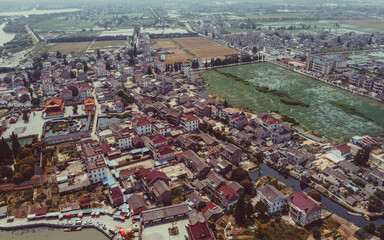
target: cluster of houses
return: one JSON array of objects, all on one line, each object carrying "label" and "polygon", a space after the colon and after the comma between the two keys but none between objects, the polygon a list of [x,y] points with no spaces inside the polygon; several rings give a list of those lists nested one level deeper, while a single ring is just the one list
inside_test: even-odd
[{"label": "cluster of houses", "polygon": [[[266,112],[253,115],[211,99],[203,81],[189,63],[180,64],[179,71],[166,72],[161,61],[163,56],[150,46],[150,37],[142,33],[138,39],[138,49],[143,53],[136,58],[131,58],[128,54],[133,46],[125,45],[109,49],[69,54],[65,59],[51,52],[42,63],[41,77],[33,87],[45,97],[44,117],[58,119],[63,118],[66,104],[75,103],[82,105],[86,115],[96,118],[110,114],[128,114],[120,121],[105,125],[94,125],[95,133],[83,132],[72,133],[44,140],[47,145],[79,140],[79,149],[82,153],[82,158],[69,164],[67,168],[56,175],[59,193],[63,195],[81,190],[92,184],[104,185],[108,189],[104,193],[113,207],[120,210],[113,216],[119,218],[139,215],[143,230],[147,225],[160,224],[188,217],[189,223],[186,228],[190,239],[215,239],[208,225],[207,220],[218,218],[235,207],[238,200],[244,193],[244,187],[231,179],[232,171],[250,158],[241,148],[246,147],[251,153],[263,152],[266,160],[281,168],[293,169],[317,184],[330,183],[329,191],[338,196],[342,188],[349,187],[356,190],[353,198],[358,201],[372,193],[368,188],[372,187],[372,181],[382,186],[384,173],[377,170],[371,171],[362,170],[349,161],[349,145],[338,146],[327,153],[328,158],[338,162],[336,167],[317,172],[311,170],[315,155],[291,139],[295,131]],[[272,186],[266,185],[257,190],[258,197],[268,205],[270,214],[281,210],[288,203],[291,219],[303,226],[321,218],[321,207],[308,196],[296,191],[287,198]],[[353,138],[353,144],[373,144],[371,137]],[[355,185],[355,177],[367,181],[364,188]],[[172,203],[180,195],[187,197],[180,205]],[[168,168],[183,169],[180,173],[168,172]],[[176,196],[172,191],[181,187],[182,193]],[[79,205],[87,205],[90,201],[79,201]],[[313,68],[317,68],[317,60],[313,60]],[[344,200],[350,203],[351,194]],[[11,76],[8,84],[15,84]]]}]

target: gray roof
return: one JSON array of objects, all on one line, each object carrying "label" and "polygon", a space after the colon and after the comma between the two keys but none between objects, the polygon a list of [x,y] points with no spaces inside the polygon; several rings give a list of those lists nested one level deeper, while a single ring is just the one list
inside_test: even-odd
[{"label": "gray roof", "polygon": [[135,194],[133,195],[127,200],[129,205],[132,209],[138,209],[142,207],[146,206],[144,199],[140,196]]},{"label": "gray roof", "polygon": [[285,196],[279,191],[274,187],[270,185],[267,184],[267,185],[262,186],[257,189],[257,191],[261,193],[267,201],[271,202],[271,203],[275,201],[278,198],[285,198]]},{"label": "gray roof", "polygon": [[236,146],[230,143],[226,146],[226,150],[231,153],[235,153],[237,151],[241,151],[240,148],[239,148]]},{"label": "gray roof", "polygon": [[188,150],[183,153],[183,157],[188,160],[188,161],[193,162],[196,167],[198,171],[202,171],[205,168],[209,168],[209,167],[205,161],[198,156],[195,152],[191,150]]},{"label": "gray roof", "polygon": [[151,221],[164,218],[169,217],[186,214],[189,212],[188,204],[184,203],[180,203],[182,204],[173,205],[159,208],[150,209],[142,212],[142,219],[144,222]]}]

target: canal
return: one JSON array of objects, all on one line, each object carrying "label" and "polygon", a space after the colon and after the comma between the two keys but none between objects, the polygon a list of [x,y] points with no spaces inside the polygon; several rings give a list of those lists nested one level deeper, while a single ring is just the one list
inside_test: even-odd
[{"label": "canal", "polygon": [[[260,171],[253,172],[251,175],[252,180],[262,176],[270,176],[276,178],[288,186],[293,189],[302,191],[307,192],[312,188],[308,187],[301,187],[300,181],[299,181],[294,178],[284,176],[264,163],[260,165]],[[364,217],[354,216],[350,215],[347,213],[349,210],[326,197],[322,195],[322,199],[321,201],[322,205],[335,214],[353,223],[357,226],[362,228],[369,223]],[[377,226],[384,224],[384,219],[381,218],[374,221]]]},{"label": "canal", "polygon": [[6,43],[11,41],[15,36],[15,34],[11,33],[7,33],[3,30],[6,24],[7,23],[3,23],[1,24],[0,25],[0,46],[2,46]]},{"label": "canal", "polygon": [[51,239],[60,240],[68,240],[66,239],[77,240],[89,239],[96,240],[106,240],[108,239],[105,235],[94,229],[84,229],[80,231],[70,232],[64,232],[63,229],[52,228],[42,227],[36,228],[30,228],[10,231],[6,231],[0,230],[0,239],[15,240],[53,240]]}]

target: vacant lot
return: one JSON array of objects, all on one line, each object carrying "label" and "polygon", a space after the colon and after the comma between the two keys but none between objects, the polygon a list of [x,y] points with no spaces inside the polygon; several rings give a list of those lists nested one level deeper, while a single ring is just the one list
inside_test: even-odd
[{"label": "vacant lot", "polygon": [[361,27],[377,29],[382,30],[384,30],[384,21],[380,20],[345,20],[341,23],[352,25]]},{"label": "vacant lot", "polygon": [[110,48],[114,47],[118,45],[121,45],[126,43],[126,41],[122,40],[115,40],[111,41],[98,41],[94,42],[94,43],[90,48],[90,49],[105,48]]},{"label": "vacant lot", "polygon": [[91,43],[92,42],[69,42],[67,43],[57,43],[49,49],[51,50],[49,51],[59,51],[63,54],[68,54],[72,52],[78,52],[85,51]]},{"label": "vacant lot", "polygon": [[154,43],[152,47],[156,49],[161,48],[165,48],[175,53],[166,56],[166,62],[170,63],[178,61],[184,62],[191,59],[195,57],[210,60],[211,57],[218,57],[224,60],[225,55],[238,54],[239,52],[226,46],[220,44],[208,39],[201,37],[189,37],[185,38],[163,39],[157,39],[153,41]]},{"label": "vacant lot", "polygon": [[154,39],[152,47],[155,49],[164,48],[169,50],[173,54],[167,54],[166,57],[166,63],[172,63],[180,61],[181,62],[185,62],[194,58],[186,52],[171,39]]}]

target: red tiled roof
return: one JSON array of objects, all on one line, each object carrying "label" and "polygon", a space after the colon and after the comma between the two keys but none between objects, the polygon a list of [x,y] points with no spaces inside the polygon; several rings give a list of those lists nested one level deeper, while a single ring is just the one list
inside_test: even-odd
[{"label": "red tiled roof", "polygon": [[104,143],[100,145],[100,147],[103,152],[103,153],[107,153],[107,152],[111,151],[111,149],[109,145],[110,144]]},{"label": "red tiled roof", "polygon": [[148,125],[150,124],[150,121],[146,118],[142,117],[142,118],[135,119],[134,121],[138,127]]},{"label": "red tiled roof", "polygon": [[238,195],[239,194],[230,187],[226,185],[221,186],[219,189],[218,188],[219,192],[220,192],[224,195],[227,200],[230,200],[234,195]]},{"label": "red tiled roof", "polygon": [[168,179],[169,179],[165,173],[155,170],[152,171],[148,174],[147,174],[146,178],[147,184],[151,184],[157,177]]},{"label": "red tiled roof", "polygon": [[184,115],[183,118],[184,121],[189,122],[194,121],[199,119],[195,116],[193,115],[192,115]]},{"label": "red tiled roof", "polygon": [[110,195],[112,199],[117,199],[123,197],[123,193],[121,191],[119,187],[113,187],[115,188],[110,188],[109,191],[109,195]]},{"label": "red tiled roof", "polygon": [[214,203],[210,202],[206,202],[206,208],[205,206],[202,210],[201,208],[201,211],[204,215],[209,209],[212,209],[216,207],[216,205]]},{"label": "red tiled roof", "polygon": [[170,146],[166,145],[163,145],[157,148],[157,152],[158,152],[162,155],[166,155],[174,152]]},{"label": "red tiled roof", "polygon": [[350,148],[347,144],[343,144],[335,147],[343,154],[349,153],[351,149]]},{"label": "red tiled roof", "polygon": [[308,213],[314,209],[315,208],[320,208],[320,206],[313,201],[305,194],[299,191],[296,191],[290,195],[289,198],[289,199],[291,202],[293,204],[298,208]]},{"label": "red tiled roof", "polygon": [[167,142],[167,140],[161,135],[157,135],[153,137],[152,140],[153,144],[155,144],[155,145],[160,143]]},{"label": "red tiled roof", "polygon": [[190,240],[213,240],[215,239],[207,223],[206,222],[202,223],[200,222],[195,223],[197,224],[185,226]]},{"label": "red tiled roof", "polygon": [[135,176],[137,180],[140,180],[144,177],[149,173],[152,171],[150,170],[145,168],[141,168],[140,170],[135,173]]},{"label": "red tiled roof", "polygon": [[275,118],[270,117],[262,120],[262,121],[268,125],[270,125],[279,124],[279,120],[278,122]]}]

